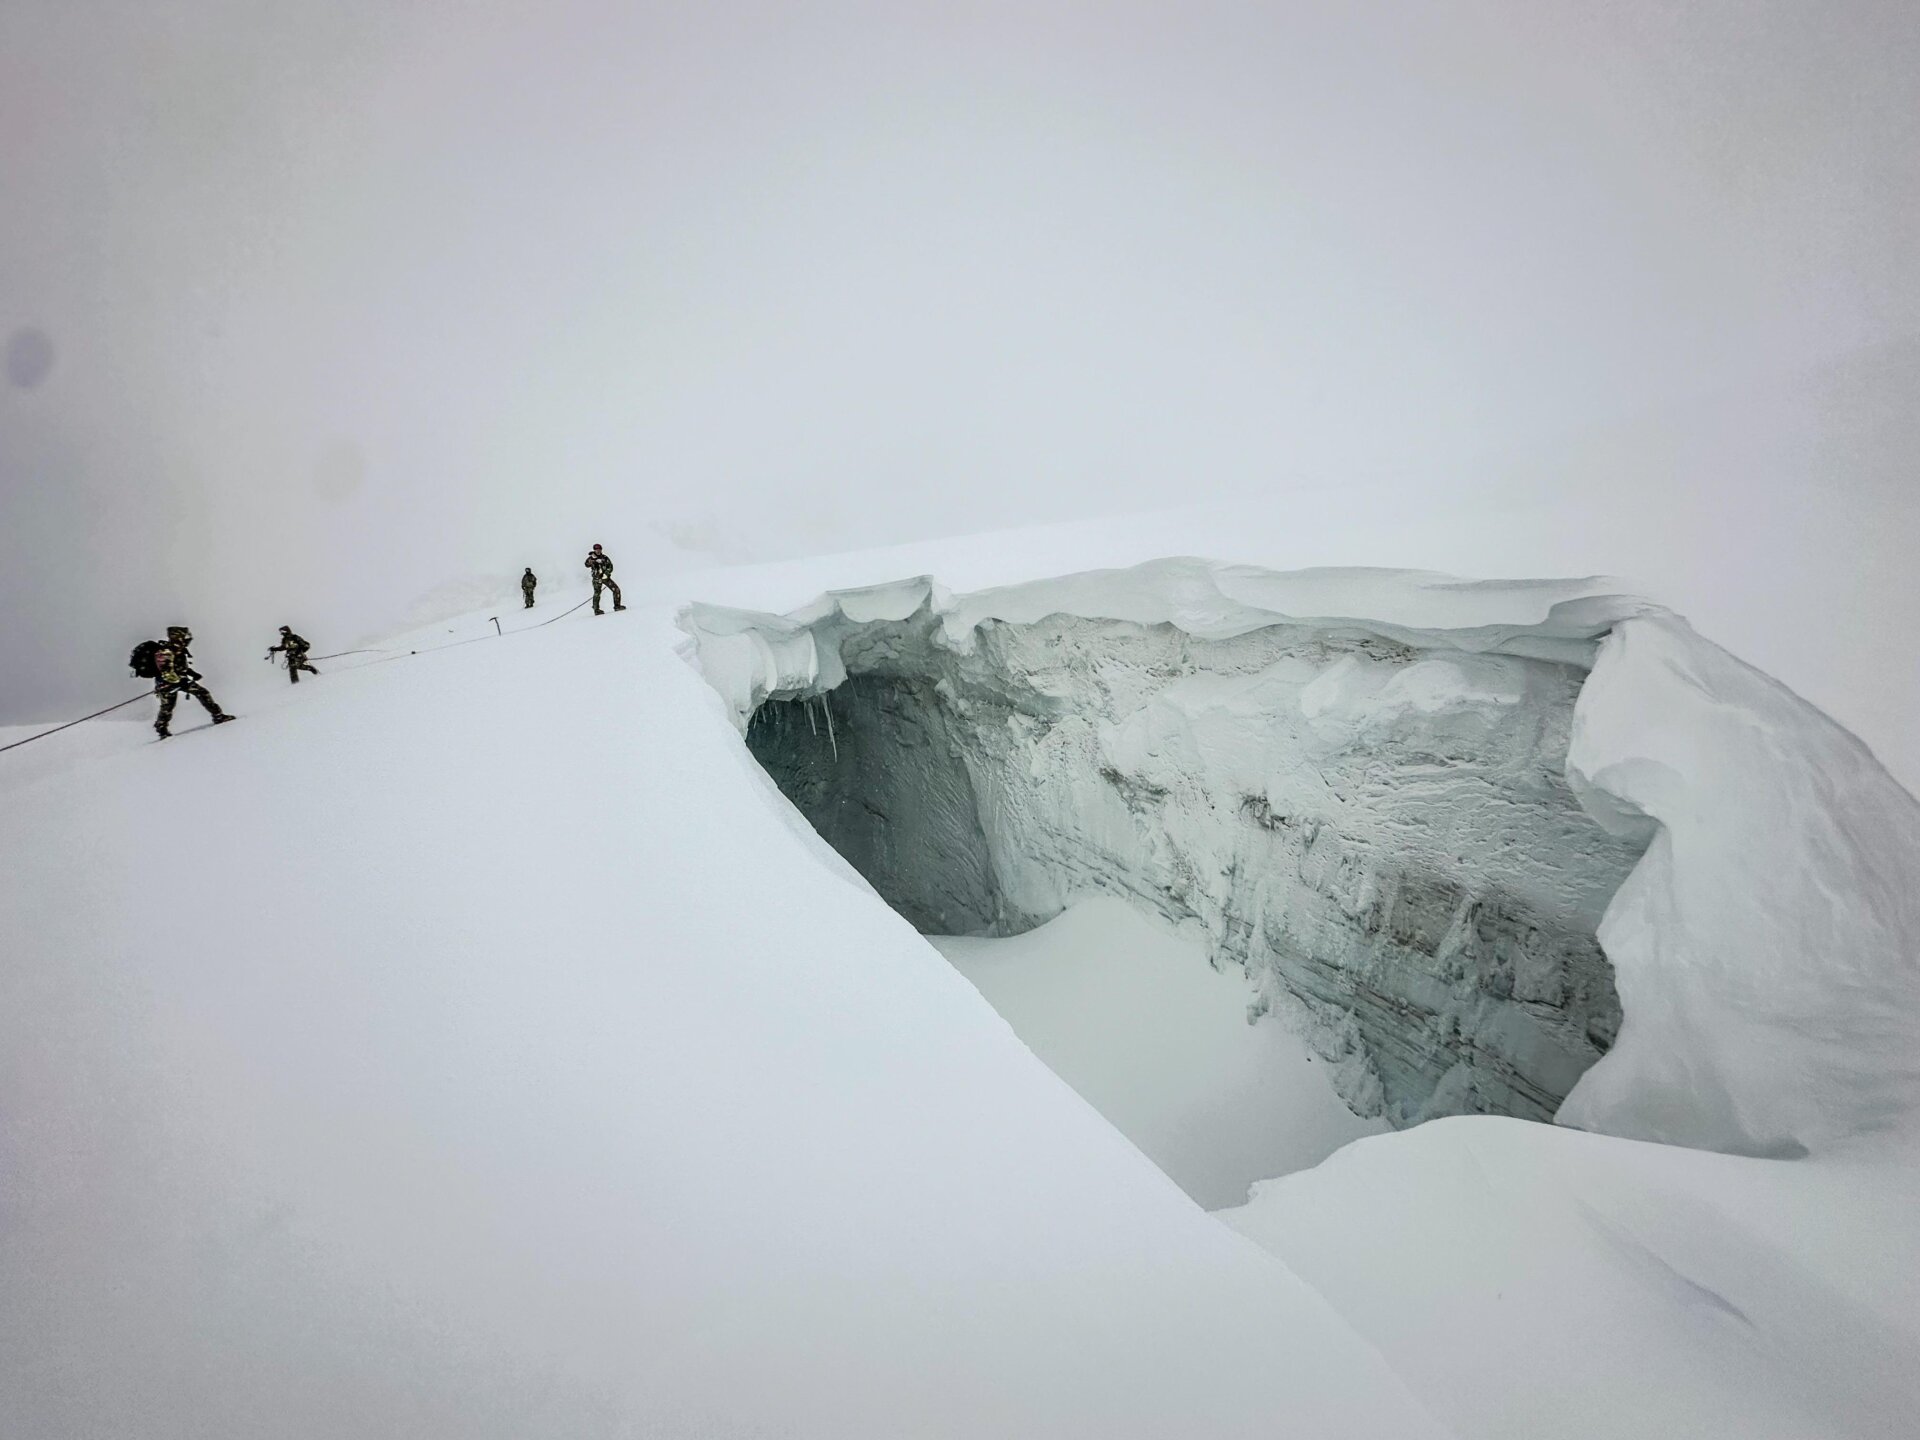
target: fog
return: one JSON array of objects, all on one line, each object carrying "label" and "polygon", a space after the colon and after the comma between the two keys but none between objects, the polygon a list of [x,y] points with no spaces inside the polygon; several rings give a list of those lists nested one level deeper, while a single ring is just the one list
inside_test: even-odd
[{"label": "fog", "polygon": [[[1570,496],[1620,530],[1658,524],[1661,504],[1717,519],[1782,565],[1783,606],[1882,626],[1914,588],[1920,349],[1920,13],[1907,3],[1176,5],[611,4],[0,0],[0,721],[58,717],[129,694],[125,648],[177,620],[200,632],[203,661],[248,662],[286,621],[326,648],[413,617],[462,584],[512,585],[522,565],[574,584],[587,543],[604,542],[628,583],[694,567],[1202,501],[1285,507],[1290,492],[1350,486],[1357,504],[1553,505]],[[1869,579],[1841,594],[1789,564],[1803,533],[1829,576],[1862,544]]]}]

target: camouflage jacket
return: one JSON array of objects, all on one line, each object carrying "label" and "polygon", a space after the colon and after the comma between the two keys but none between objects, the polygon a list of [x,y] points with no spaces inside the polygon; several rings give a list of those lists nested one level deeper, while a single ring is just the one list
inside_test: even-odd
[{"label": "camouflage jacket", "polygon": [[612,558],[604,552],[589,552],[585,564],[591,575],[601,579],[611,578],[614,570]]},{"label": "camouflage jacket", "polygon": [[203,677],[201,673],[193,666],[189,646],[183,643],[171,641],[165,642],[164,648],[171,653],[173,666],[185,680],[197,680]]},{"label": "camouflage jacket", "polygon": [[280,644],[270,647],[269,654],[284,650],[290,660],[296,660],[305,656],[311,648],[310,643],[296,634],[290,632],[283,637]]},{"label": "camouflage jacket", "polygon": [[155,656],[156,690],[176,689],[191,683],[199,677],[185,662],[183,656],[163,647]]},{"label": "camouflage jacket", "polygon": [[531,591],[537,586],[537,577],[529,570],[521,578],[520,585],[523,591]]}]

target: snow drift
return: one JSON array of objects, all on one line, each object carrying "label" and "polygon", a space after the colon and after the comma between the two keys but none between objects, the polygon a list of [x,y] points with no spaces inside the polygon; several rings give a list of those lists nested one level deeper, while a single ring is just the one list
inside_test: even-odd
[{"label": "snow drift", "polygon": [[1354,1140],[1391,1129],[1383,1119],[1356,1116],[1335,1092],[1330,1066],[1318,1062],[1300,1034],[1278,1024],[1248,1024],[1253,987],[1242,970],[1208,965],[1205,936],[1197,925],[1172,926],[1138,903],[1108,896],[1077,901],[1057,918],[1016,937],[936,937],[932,943],[1004,1018],[1026,1045],[1196,1202],[1215,1213],[1244,1205],[1258,1184],[1317,1165]]},{"label": "snow drift", "polygon": [[1207,926],[1217,957],[1249,967],[1274,1004],[1298,1008],[1354,1108],[1405,1122],[1481,1109],[1747,1154],[1794,1155],[1908,1112],[1916,1091],[1916,900],[1901,879],[1920,866],[1920,808],[1846,732],[1658,607],[1586,582],[1468,583],[1406,572],[1327,571],[1288,575],[1194,561],[1169,561],[953,597],[928,578],[834,593],[787,616],[695,605],[682,616],[701,665],[761,760],[820,831],[924,931],[1017,933],[1083,893],[1117,893]]}]

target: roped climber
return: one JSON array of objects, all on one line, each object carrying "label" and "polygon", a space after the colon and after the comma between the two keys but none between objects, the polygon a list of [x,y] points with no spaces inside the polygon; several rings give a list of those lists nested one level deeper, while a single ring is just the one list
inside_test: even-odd
[{"label": "roped climber", "polygon": [[[160,703],[154,727],[159,739],[170,737],[170,722],[179,697],[183,693],[197,699],[209,713],[214,724],[222,724],[236,718],[224,711],[200,682],[201,676],[189,665],[184,641],[178,653],[167,644],[161,644],[154,652],[155,693]],[[191,639],[183,627],[169,627],[170,641],[176,632]]]},{"label": "roped climber", "polygon": [[614,563],[599,543],[595,543],[586,558],[585,565],[589,570],[593,588],[592,598],[593,614],[597,616],[602,614],[600,595],[603,587],[612,592],[614,611],[625,610],[620,589],[613,579]]},{"label": "roped climber", "polygon": [[297,684],[302,670],[317,675],[321,673],[307,661],[307,656],[311,647],[308,641],[291,631],[287,625],[280,627],[280,643],[269,648],[266,658],[271,659],[273,654],[283,652],[291,683]]},{"label": "roped climber", "polygon": [[171,652],[176,670],[188,679],[194,681],[203,679],[202,674],[193,666],[190,651],[193,636],[187,626],[167,626],[164,647]]}]

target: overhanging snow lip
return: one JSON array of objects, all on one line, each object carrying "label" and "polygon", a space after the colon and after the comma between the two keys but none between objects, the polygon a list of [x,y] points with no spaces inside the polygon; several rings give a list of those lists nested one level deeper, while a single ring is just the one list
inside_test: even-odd
[{"label": "overhanging snow lip", "polygon": [[1419,649],[1513,654],[1591,667],[1598,641],[1624,619],[1672,613],[1653,602],[1623,591],[1609,578],[1477,580],[1416,569],[1325,567],[1288,572],[1190,557],[1170,557],[1120,569],[1097,569],[954,596],[931,575],[829,591],[785,614],[692,602],[676,612],[676,625],[691,638],[697,668],[730,704],[738,730],[763,699],[821,693],[845,679],[834,648],[809,643],[824,628],[907,618],[926,606],[937,619],[943,642],[964,652],[980,627],[990,622],[1031,623],[1056,615],[1142,624],[1169,624],[1200,639],[1227,639],[1273,624],[1356,630]]}]

